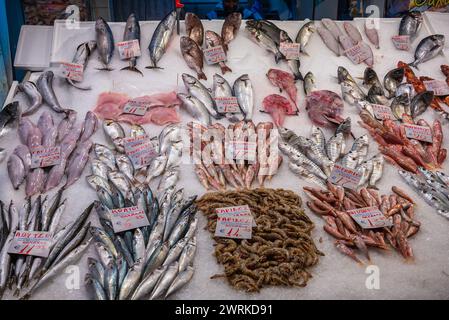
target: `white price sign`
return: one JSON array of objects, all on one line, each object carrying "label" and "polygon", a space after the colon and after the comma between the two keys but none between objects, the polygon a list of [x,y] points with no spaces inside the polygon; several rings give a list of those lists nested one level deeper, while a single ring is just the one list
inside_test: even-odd
[{"label": "white price sign", "polygon": [[348,189],[356,190],[357,189],[359,184],[362,177],[361,174],[352,169],[346,168],[337,164],[336,163],[329,179],[330,182]]},{"label": "white price sign", "polygon": [[410,39],[410,37],[405,35],[403,36],[398,35],[393,37],[392,38],[393,43],[396,48],[396,49],[404,51],[409,51],[411,46]]},{"label": "white price sign", "polygon": [[46,232],[22,231],[16,231],[14,237],[8,250],[8,253],[12,254],[32,256],[46,258],[49,256],[52,237],[50,233]]},{"label": "white price sign", "polygon": [[377,120],[394,120],[395,118],[392,112],[391,107],[383,105],[376,104],[372,104],[374,114]]},{"label": "white price sign", "polygon": [[426,142],[431,143],[433,142],[433,137],[432,130],[428,127],[409,124],[403,124],[406,134],[407,138]]},{"label": "white price sign", "polygon": [[60,66],[60,69],[62,76],[73,81],[78,82],[82,82],[84,78],[84,66],[81,64],[62,62]]},{"label": "white price sign", "polygon": [[435,80],[432,80],[428,81],[424,81],[425,88],[429,91],[433,91],[435,96],[448,96],[449,94],[449,86],[447,82],[445,81]]},{"label": "white price sign", "polygon": [[238,101],[236,97],[217,97],[219,98],[215,98],[215,102],[216,102],[219,113],[241,113]]},{"label": "white price sign", "polygon": [[144,210],[137,206],[133,207],[118,209],[114,209],[110,211],[111,215],[114,232],[118,233],[143,227],[149,226],[150,224]]},{"label": "white price sign", "polygon": [[119,52],[120,58],[121,60],[125,60],[141,56],[141,52],[139,40],[135,39],[135,40],[121,42],[117,43],[117,45]]},{"label": "white price sign", "polygon": [[222,208],[216,209],[217,219],[217,223],[215,235],[217,237],[237,239],[246,239],[248,240],[252,238],[252,228],[256,226],[255,222],[250,210],[249,206],[245,206]]},{"label": "white price sign", "polygon": [[362,43],[360,43],[355,46],[345,51],[344,52],[347,57],[355,64],[359,64],[370,58],[371,54],[370,47]]},{"label": "white price sign", "polygon": [[124,139],[124,144],[125,152],[128,156],[133,164],[136,170],[149,166],[154,158],[158,156],[157,143],[151,140],[150,140],[148,136],[141,136],[143,137],[129,138]]},{"label": "white price sign", "polygon": [[279,48],[280,52],[284,55],[287,60],[299,60],[300,58],[300,44],[298,43],[281,43]]},{"label": "white price sign", "polygon": [[364,229],[373,229],[387,227],[392,227],[392,221],[386,217],[384,215],[377,207],[370,207],[368,208],[363,208],[347,211],[348,214]]},{"label": "white price sign", "polygon": [[205,58],[208,65],[213,65],[222,62],[226,62],[227,58],[226,54],[222,46],[216,46],[218,47],[214,47],[207,49],[203,50]]},{"label": "white price sign", "polygon": [[32,162],[31,169],[52,167],[61,163],[61,147],[52,147],[48,148],[42,147],[38,147],[31,150]]}]

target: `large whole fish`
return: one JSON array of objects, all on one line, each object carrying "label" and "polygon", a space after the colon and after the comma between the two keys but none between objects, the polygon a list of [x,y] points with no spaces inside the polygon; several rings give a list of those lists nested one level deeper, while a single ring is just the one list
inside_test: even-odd
[{"label": "large whole fish", "polygon": [[[254,28],[247,25],[246,29],[250,32],[251,38],[252,39],[261,46],[275,55],[275,60],[278,64],[280,60],[285,59],[285,56],[280,52],[279,45],[268,35],[259,29]],[[279,37],[280,39],[280,34]]]},{"label": "large whole fish", "polygon": [[114,70],[109,67],[112,60],[115,50],[115,46],[114,37],[111,29],[107,22],[101,17],[96,21],[95,31],[96,29],[96,41],[100,59],[104,66],[98,70],[106,71],[110,71]]},{"label": "large whole fish", "polygon": [[189,12],[185,14],[185,19],[186,31],[187,35],[193,40],[201,47],[203,45],[204,39],[204,28],[202,23],[200,19],[196,14]]},{"label": "large whole fish", "polygon": [[219,113],[215,101],[211,95],[208,89],[197,79],[187,74],[183,74],[182,77],[184,83],[190,94],[202,102],[209,112],[212,117],[216,119],[220,119],[224,116]]},{"label": "large whole fish", "polygon": [[415,52],[415,61],[409,64],[417,69],[418,69],[418,65],[422,63],[430,60],[434,58],[438,55],[442,53],[445,43],[445,36],[440,34],[435,34],[437,35],[432,35],[425,38],[420,42]]},{"label": "large whole fish", "polygon": [[[74,64],[78,64],[83,66],[83,69],[86,69],[88,62],[89,58],[93,52],[95,50],[97,45],[96,41],[90,41],[80,44],[78,47],[75,55],[72,61]],[[82,87],[78,85],[72,80],[68,78],[67,77],[67,82],[74,87],[81,90],[91,90],[91,87]]]},{"label": "large whole fish", "polygon": [[204,61],[204,57],[203,53],[201,49],[195,41],[188,37],[182,37],[180,41],[180,45],[182,54],[188,66],[192,69],[196,71],[199,79],[207,80],[207,78],[203,71]]},{"label": "large whole fish", "polygon": [[6,134],[12,129],[18,125],[21,117],[21,113],[20,109],[19,102],[14,102],[9,104],[2,109],[0,113],[0,137],[4,136]]},{"label": "large whole fish", "polygon": [[305,52],[305,48],[309,42],[311,36],[315,33],[316,29],[313,21],[311,21],[302,26],[302,27],[298,33],[295,41],[300,44],[300,52],[304,54],[308,55],[306,51]]},{"label": "large whole fish", "polygon": [[58,100],[54,91],[53,86],[54,73],[51,71],[47,71],[42,74],[37,81],[36,85],[39,91],[42,96],[45,103],[54,111],[58,113],[66,113],[70,110],[63,109]]},{"label": "large whole fish", "polygon": [[340,48],[338,40],[334,38],[334,37],[330,31],[324,27],[320,26],[317,29],[318,33],[327,47],[338,56],[340,56]]},{"label": "large whole fish", "polygon": [[422,26],[423,18],[421,12],[407,12],[401,20],[399,30],[399,35],[404,36],[409,36],[410,38],[410,42],[414,42],[413,41],[417,36]]},{"label": "large whole fish", "polygon": [[246,21],[247,29],[255,29],[265,34],[274,41],[275,44],[279,46],[280,44],[280,34],[282,30],[279,28],[273,23],[267,20],[250,20]]},{"label": "large whole fish", "polygon": [[223,40],[224,50],[227,51],[229,50],[229,46],[230,42],[234,40],[240,29],[242,21],[242,17],[241,13],[236,12],[227,16],[223,25],[222,30],[221,36]]},{"label": "large whole fish", "polygon": [[[128,18],[127,22],[126,23],[124,34],[123,41],[127,41],[138,40],[140,46],[141,33],[140,24],[135,14],[131,14]],[[129,66],[122,69],[120,70],[127,70],[139,73],[143,76],[142,72],[136,67],[137,63],[138,57],[133,57],[129,59]]]},{"label": "large whole fish", "polygon": [[246,73],[236,80],[233,87],[235,96],[237,97],[240,108],[242,112],[245,116],[245,121],[251,121],[253,116],[254,108],[254,94],[253,87],[248,75]]},{"label": "large whole fish", "polygon": [[[300,71],[300,65],[301,67],[300,60],[298,59],[291,59],[286,61],[290,69],[295,77],[295,80],[303,80],[303,77]],[[293,42],[286,31],[281,31],[280,39],[281,43],[285,43],[289,44],[293,43]]]},{"label": "large whole fish", "polygon": [[151,65],[146,68],[150,69],[159,69],[158,63],[166,51],[175,28],[177,14],[176,11],[172,11],[160,22],[155,31],[150,42],[149,46],[149,50]]},{"label": "large whole fish", "polygon": [[211,120],[210,115],[207,109],[201,101],[196,98],[195,97],[184,94],[179,93],[178,98],[183,102],[183,106],[190,115],[195,119],[199,121],[203,124],[208,126],[211,124]]},{"label": "large whole fish", "polygon": [[43,99],[36,86],[33,82],[28,81],[23,83],[18,86],[19,91],[24,92],[31,104],[29,108],[21,115],[23,116],[29,116],[36,112],[41,106],[43,102]]},{"label": "large whole fish", "polygon": [[[211,48],[220,46],[224,47],[224,44],[222,38],[216,33],[212,31],[208,30],[207,32],[206,30],[206,43],[208,48]],[[219,63],[222,73],[222,74],[226,74],[228,72],[232,72],[232,70],[224,63],[226,62],[221,62]]]}]

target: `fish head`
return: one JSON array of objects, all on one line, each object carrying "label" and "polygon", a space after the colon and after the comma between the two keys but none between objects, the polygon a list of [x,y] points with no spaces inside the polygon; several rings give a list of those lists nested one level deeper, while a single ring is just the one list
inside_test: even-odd
[{"label": "fish head", "polygon": [[108,28],[107,26],[107,22],[101,17],[99,17],[96,21],[95,28],[97,32],[106,33]]},{"label": "fish head", "polygon": [[339,66],[337,72],[338,76],[338,80],[340,84],[341,83],[351,78],[351,77],[347,69],[341,66]]},{"label": "fish head", "polygon": [[441,34],[436,34],[438,35],[434,35],[433,37],[438,46],[444,46],[445,40],[445,36]]},{"label": "fish head", "polygon": [[198,81],[195,77],[192,76],[187,74],[183,74],[182,76],[183,80],[184,83],[187,88],[190,88],[196,85]]}]

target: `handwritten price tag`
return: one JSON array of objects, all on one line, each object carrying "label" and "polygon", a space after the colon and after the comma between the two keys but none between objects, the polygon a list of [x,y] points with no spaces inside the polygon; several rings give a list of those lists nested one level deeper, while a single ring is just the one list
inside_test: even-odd
[{"label": "handwritten price tag", "polygon": [[54,147],[48,148],[42,147],[38,147],[31,150],[32,156],[32,162],[31,169],[52,167],[61,163],[61,147]]},{"label": "handwritten price tag", "polygon": [[9,248],[8,253],[13,254],[32,256],[46,258],[49,256],[50,250],[51,241],[52,237],[50,233],[46,232],[17,231],[16,232]]},{"label": "handwritten price tag", "polygon": [[356,190],[359,184],[362,177],[360,173],[359,173],[354,170],[346,168],[337,164],[336,163],[329,179],[330,182],[348,189]]},{"label": "handwritten price tag", "polygon": [[145,116],[148,111],[149,107],[148,103],[143,101],[134,100],[130,100],[125,106],[123,112],[125,114],[130,114],[138,116]]},{"label": "handwritten price tag", "polygon": [[152,160],[158,155],[157,148],[157,142],[150,140],[148,136],[141,136],[143,137],[129,138],[124,139],[124,144],[125,152],[128,156],[133,164],[136,170],[146,167],[150,165]]},{"label": "handwritten price tag", "polygon": [[393,43],[396,48],[396,49],[404,51],[409,51],[411,46],[410,39],[410,37],[405,35],[403,36],[398,35],[393,37],[392,38]]},{"label": "handwritten price tag", "polygon": [[432,80],[428,81],[424,81],[425,88],[429,91],[433,91],[436,97],[437,96],[445,96],[449,95],[449,86],[447,82],[438,80]]},{"label": "handwritten price tag", "polygon": [[84,66],[80,64],[78,64],[63,62],[60,66],[60,71],[63,77],[64,77],[73,81],[78,82],[82,82],[84,78]]},{"label": "handwritten price tag", "polygon": [[362,43],[360,43],[355,46],[345,51],[344,52],[347,57],[355,64],[359,64],[370,58],[371,54],[369,47]]},{"label": "handwritten price tag", "polygon": [[280,52],[284,55],[287,60],[299,60],[300,58],[300,44],[298,43],[281,43],[279,48]]},{"label": "handwritten price tag", "polygon": [[118,233],[143,227],[149,226],[150,224],[144,210],[137,206],[133,207],[118,209],[114,209],[110,211],[111,215],[114,232]]},{"label": "handwritten price tag", "polygon": [[213,65],[222,62],[226,62],[227,58],[226,54],[222,46],[216,46],[218,47],[214,47],[207,49],[204,50],[204,54],[206,61],[208,65]]},{"label": "handwritten price tag", "polygon": [[377,104],[372,104],[374,114],[377,120],[391,120],[395,119],[395,118],[390,107],[388,106],[381,105]]},{"label": "handwritten price tag", "polygon": [[235,97],[217,97],[219,98],[215,98],[215,99],[219,113],[241,113],[237,98]]},{"label": "handwritten price tag", "polygon": [[392,221],[383,215],[383,213],[376,207],[370,207],[368,208],[363,208],[347,211],[348,214],[364,229],[373,229],[387,227],[392,227]]},{"label": "handwritten price tag", "polygon": [[139,41],[136,39],[137,40],[126,41],[117,43],[117,45],[119,52],[120,58],[121,60],[125,60],[141,56],[141,50]]},{"label": "handwritten price tag", "polygon": [[403,124],[406,134],[407,138],[426,142],[431,143],[433,142],[433,137],[432,130],[428,127],[409,124]]},{"label": "handwritten price tag", "polygon": [[217,223],[215,235],[217,237],[237,239],[246,239],[248,240],[252,238],[252,228],[257,226],[253,217],[250,210],[249,206],[245,206],[222,208],[216,209],[217,219]]}]

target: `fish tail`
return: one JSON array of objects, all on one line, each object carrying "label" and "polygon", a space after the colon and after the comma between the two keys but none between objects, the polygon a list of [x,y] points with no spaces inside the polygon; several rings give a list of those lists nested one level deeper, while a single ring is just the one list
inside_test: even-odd
[{"label": "fish tail", "polygon": [[227,72],[233,73],[232,72],[232,68],[231,70],[228,66],[224,65],[222,66],[221,67],[221,71],[224,76]]},{"label": "fish tail", "polygon": [[379,189],[374,185],[368,185],[367,189],[368,187],[368,189],[377,190],[378,192]]},{"label": "fish tail", "polygon": [[124,70],[135,72],[138,73],[143,77],[144,77],[143,73],[138,69],[134,66],[127,66],[129,67],[122,68],[121,71],[125,71]]},{"label": "fish tail", "polygon": [[419,69],[417,65],[417,61],[414,61],[414,62],[407,64],[411,67],[413,67],[417,69],[418,71]]},{"label": "fish tail", "polygon": [[305,50],[301,48],[300,52],[304,55],[308,57],[310,57],[310,56]]},{"label": "fish tail", "polygon": [[298,74],[296,75],[295,76],[295,81],[304,81],[304,78],[301,72],[298,70]]},{"label": "fish tail", "polygon": [[279,51],[275,54],[275,61],[277,65],[281,60],[283,60],[285,58],[283,54]]},{"label": "fish tail", "polygon": [[101,71],[106,71],[110,72],[115,70],[109,67],[105,67],[103,68],[96,68],[96,70]]},{"label": "fish tail", "polygon": [[83,87],[78,85],[71,80],[72,79],[67,79],[67,81],[69,84],[77,89],[85,91],[89,91],[93,89],[89,86],[90,87]]},{"label": "fish tail", "polygon": [[198,79],[201,80],[207,80],[207,76],[203,73],[205,72],[200,72],[202,73],[198,73]]},{"label": "fish tail", "polygon": [[229,48],[228,44],[223,44],[223,49],[226,53],[229,49]]}]

